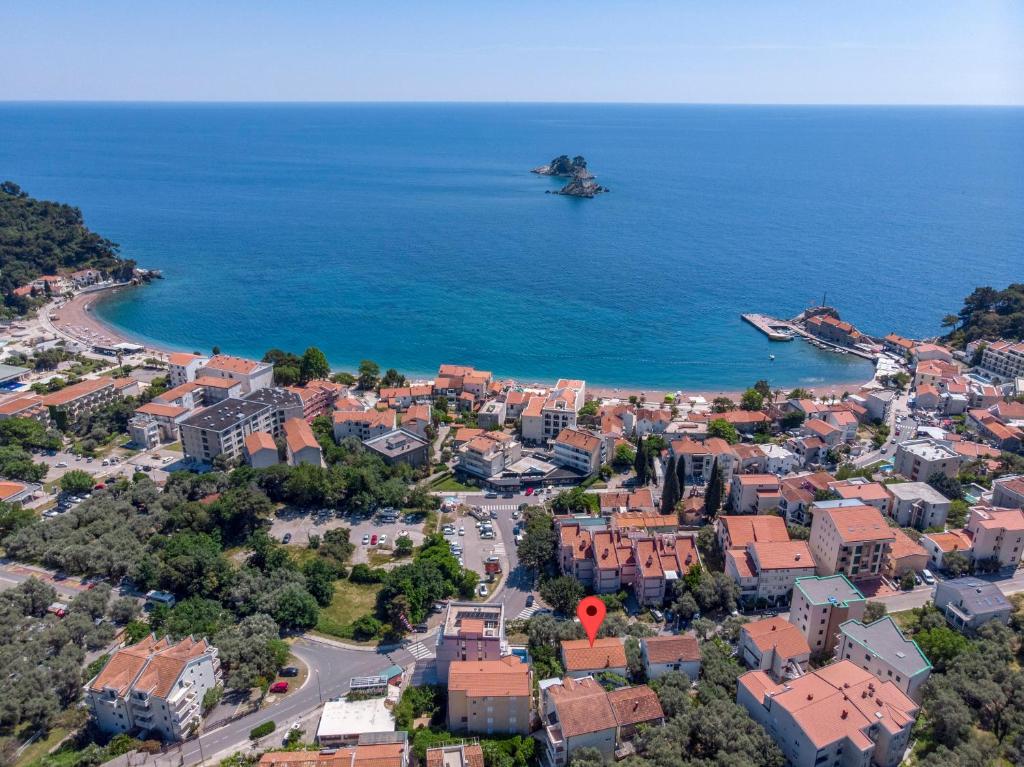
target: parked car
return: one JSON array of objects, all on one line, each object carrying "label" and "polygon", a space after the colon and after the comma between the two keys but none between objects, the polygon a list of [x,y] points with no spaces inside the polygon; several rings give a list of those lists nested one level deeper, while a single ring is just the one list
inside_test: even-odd
[{"label": "parked car", "polygon": [[288,666],[290,667],[285,667],[280,670],[279,675],[283,677],[294,677],[298,676],[299,672],[298,668],[293,666]]},{"label": "parked car", "polygon": [[370,539],[370,545],[375,547],[378,543],[378,536],[377,534],[373,534]]},{"label": "parked car", "polygon": [[485,584],[479,584],[477,589],[477,593],[482,597],[486,597],[489,592]]},{"label": "parked car", "polygon": [[534,491],[534,488],[530,487],[525,490],[525,496],[529,496],[533,495]]},{"label": "parked car", "polygon": [[386,534],[380,534],[378,544],[383,545],[387,543],[388,537]]},{"label": "parked car", "polygon": [[285,533],[283,537],[282,538],[282,542],[283,544],[287,544],[291,542],[292,537],[291,533]]},{"label": "parked car", "polygon": [[428,630],[428,624],[424,623],[414,625],[414,632],[419,633],[426,633]]},{"label": "parked car", "polygon": [[526,607],[530,607],[533,606],[535,599],[533,594],[529,594],[526,599]]},{"label": "parked car", "polygon": [[284,693],[288,692],[289,687],[289,683],[286,681],[280,681],[271,685],[269,689],[270,693]]},{"label": "parked car", "polygon": [[930,586],[935,585],[936,581],[929,569],[923,569],[920,573],[920,575],[925,584]]},{"label": "parked car", "polygon": [[458,535],[463,536],[465,535],[465,528],[464,526],[460,526],[458,530]]},{"label": "parked car", "polygon": [[485,498],[490,499],[495,499],[499,497],[497,493],[493,492],[489,492],[485,494]]},{"label": "parked car", "polygon": [[368,545],[370,540],[370,535],[365,533],[362,537],[362,545]]}]

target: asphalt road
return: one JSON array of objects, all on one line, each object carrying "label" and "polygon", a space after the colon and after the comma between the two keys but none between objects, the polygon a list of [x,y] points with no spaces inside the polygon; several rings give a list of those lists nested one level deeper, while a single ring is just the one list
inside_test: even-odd
[{"label": "asphalt road", "polygon": [[303,722],[306,739],[311,739],[320,718],[315,713],[323,701],[346,694],[351,677],[372,675],[395,663],[406,666],[413,662],[413,656],[405,649],[396,649],[386,653],[381,651],[347,649],[301,637],[292,644],[292,652],[310,668],[310,674],[303,687],[284,696],[271,705],[206,733],[182,744],[179,751],[183,765],[192,765],[244,749],[249,745],[249,732],[258,725],[273,720],[277,726],[275,732],[260,741],[257,747],[264,749],[280,744],[292,722]]}]

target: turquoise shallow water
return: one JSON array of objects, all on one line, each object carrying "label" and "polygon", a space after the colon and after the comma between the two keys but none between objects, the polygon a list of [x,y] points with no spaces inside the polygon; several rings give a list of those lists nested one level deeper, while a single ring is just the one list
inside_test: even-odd
[{"label": "turquoise shallow water", "polygon": [[[1024,275],[1024,109],[494,105],[0,105],[0,176],[13,179],[34,195],[78,204],[91,227],[120,243],[124,254],[165,272],[167,280],[117,297],[98,308],[104,318],[134,335],[182,347],[258,355],[273,345],[298,351],[315,343],[340,367],[367,357],[410,372],[432,372],[441,361],[463,362],[532,381],[566,375],[609,385],[701,389],[743,387],[762,377],[780,386],[866,380],[868,364],[799,343],[773,344],[738,318],[746,310],[789,316],[823,297],[867,333],[931,334],[976,284],[1004,285]],[[611,193],[590,201],[544,195],[558,183],[527,172],[558,153],[582,153]]]}]

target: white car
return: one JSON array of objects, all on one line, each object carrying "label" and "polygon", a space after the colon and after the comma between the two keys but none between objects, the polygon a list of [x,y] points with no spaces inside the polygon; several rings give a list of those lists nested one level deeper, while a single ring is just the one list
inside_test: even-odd
[{"label": "white car", "polygon": [[369,534],[364,534],[362,537],[362,545],[368,545],[370,540],[370,538]]},{"label": "white car", "polygon": [[479,584],[477,589],[477,593],[482,597],[486,597],[489,593],[486,584]]},{"label": "white car", "polygon": [[460,526],[458,530],[458,534],[461,536],[465,536],[465,528]]},{"label": "white car", "polygon": [[388,537],[386,534],[381,534],[379,537],[379,545],[383,545],[387,543]]}]

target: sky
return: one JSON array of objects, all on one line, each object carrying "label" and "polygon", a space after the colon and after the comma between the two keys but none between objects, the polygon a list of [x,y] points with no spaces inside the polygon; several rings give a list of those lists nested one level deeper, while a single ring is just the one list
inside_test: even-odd
[{"label": "sky", "polygon": [[0,77],[0,100],[216,101],[476,101],[1024,105],[1024,2],[1019,0],[650,0],[633,2],[538,0],[345,1],[177,0],[171,3],[105,0],[0,1],[6,64]]}]

